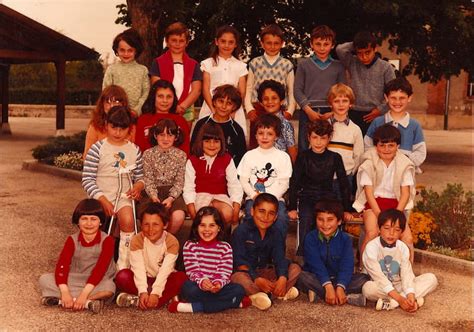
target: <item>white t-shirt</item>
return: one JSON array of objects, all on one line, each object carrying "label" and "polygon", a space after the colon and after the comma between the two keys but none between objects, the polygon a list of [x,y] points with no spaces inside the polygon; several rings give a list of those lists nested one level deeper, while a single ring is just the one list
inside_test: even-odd
[{"label": "white t-shirt", "polygon": [[[395,171],[395,163],[396,162],[392,161],[387,168],[384,162],[384,172],[381,183],[374,189],[374,197],[393,198],[397,198],[393,189],[393,179]],[[405,170],[402,176],[401,186],[410,186],[414,185],[414,180],[412,175],[409,170]],[[360,185],[363,186],[369,185],[373,185],[372,181],[366,172],[362,171]]]}]

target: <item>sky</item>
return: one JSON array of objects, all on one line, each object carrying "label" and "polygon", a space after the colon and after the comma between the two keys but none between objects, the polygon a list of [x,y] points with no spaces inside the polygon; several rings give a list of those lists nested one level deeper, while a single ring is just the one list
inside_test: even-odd
[{"label": "sky", "polygon": [[83,44],[88,47],[93,48],[101,54],[110,53],[111,58],[113,58],[113,52],[111,48],[113,38],[119,33],[125,29],[125,26],[115,24],[114,22],[118,15],[115,6],[121,3],[126,3],[126,0],[0,0],[0,3],[30,18]]}]

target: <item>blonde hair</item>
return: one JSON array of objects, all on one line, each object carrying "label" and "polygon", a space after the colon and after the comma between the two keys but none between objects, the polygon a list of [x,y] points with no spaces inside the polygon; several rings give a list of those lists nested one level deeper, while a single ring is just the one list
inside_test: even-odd
[{"label": "blonde hair", "polygon": [[343,96],[349,98],[351,104],[354,104],[355,100],[355,96],[353,90],[348,86],[342,83],[337,83],[330,88],[327,98],[329,103],[330,103],[338,96]]}]

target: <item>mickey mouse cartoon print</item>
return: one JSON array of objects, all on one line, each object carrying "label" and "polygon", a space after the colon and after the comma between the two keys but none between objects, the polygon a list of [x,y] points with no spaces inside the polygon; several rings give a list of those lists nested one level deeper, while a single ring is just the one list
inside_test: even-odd
[{"label": "mickey mouse cartoon print", "polygon": [[277,176],[276,172],[271,163],[266,163],[264,167],[259,169],[256,167],[252,169],[250,180],[254,187],[257,192],[262,193],[266,193],[266,188],[271,186],[274,182]]}]

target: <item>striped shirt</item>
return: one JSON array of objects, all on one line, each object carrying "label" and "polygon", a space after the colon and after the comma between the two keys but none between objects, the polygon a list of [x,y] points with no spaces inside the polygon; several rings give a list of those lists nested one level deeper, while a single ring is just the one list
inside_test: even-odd
[{"label": "striped shirt", "polygon": [[197,283],[200,288],[203,280],[208,279],[212,282],[219,282],[222,287],[226,285],[230,282],[230,277],[232,273],[233,265],[233,259],[232,248],[229,243],[217,240],[208,243],[201,241],[197,242],[189,241],[186,242],[183,249],[183,255],[186,274],[190,280]]}]

